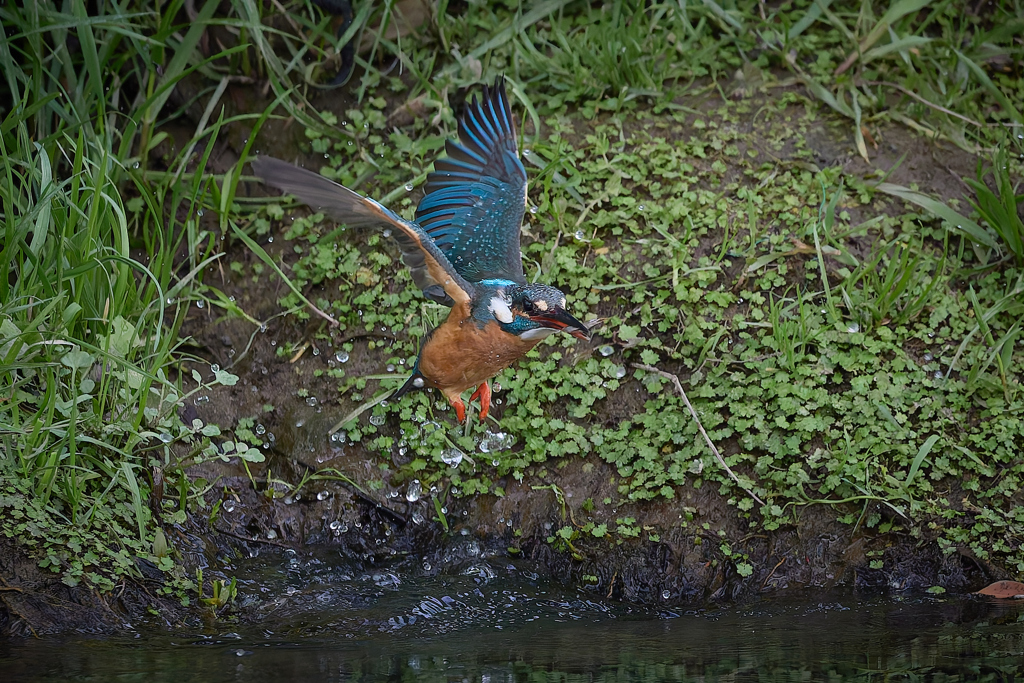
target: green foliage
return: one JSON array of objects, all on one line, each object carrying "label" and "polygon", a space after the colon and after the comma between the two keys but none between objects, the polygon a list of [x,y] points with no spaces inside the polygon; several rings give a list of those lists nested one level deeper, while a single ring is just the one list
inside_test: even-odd
[{"label": "green foliage", "polygon": [[[606,6],[544,0],[522,10],[510,3],[472,3],[470,12],[441,12],[413,36],[388,39],[393,4],[364,4],[346,37],[333,36],[329,17],[308,1],[289,4],[289,22],[251,0],[204,4],[190,20],[181,0],[162,6],[73,2],[0,7],[2,92],[11,105],[0,125],[3,258],[13,274],[0,282],[0,471],[4,534],[36,540],[50,568],[106,588],[144,556],[172,571],[174,552],[155,530],[151,508],[173,523],[202,508],[209,483],[186,476],[189,465],[215,458],[262,459],[256,422],[241,418],[230,438],[216,425],[180,422],[177,407],[234,378],[218,368],[205,377],[176,372],[180,318],[194,299],[261,326],[229,297],[201,283],[223,235],[265,236],[285,214],[283,200],[259,200],[266,212],[249,216],[236,192],[253,133],[236,163],[216,178],[207,167],[214,140],[233,122],[257,127],[266,115],[223,116],[222,98],[234,78],[264,79],[275,101],[306,130],[307,151],[323,158],[323,172],[410,216],[431,162],[456,130],[452,95],[505,72],[524,131],[523,155],[532,180],[524,252],[528,276],[562,287],[580,316],[607,318],[594,348],[552,337],[498,379],[493,424],[448,430],[453,414],[435,394],[419,393],[388,403],[383,392],[399,385],[421,338],[446,312],[423,301],[385,238],[344,233],[315,215],[288,222],[288,262],[230,263],[229,270],[256,284],[284,275],[291,286],[281,304],[301,320],[316,306],[350,333],[374,333],[366,345],[380,360],[380,372],[357,376],[343,365],[354,347],[347,341],[325,373],[347,399],[378,401],[333,434],[335,439],[410,458],[396,474],[445,491],[434,498],[436,517],[447,530],[446,496],[495,492],[500,477],[545,482],[566,512],[550,542],[575,555],[588,543],[644,538],[635,519],[576,525],[573,509],[544,471],[574,457],[597,456],[616,469],[619,502],[674,496],[678,486],[716,486],[752,524],[771,529],[790,522],[799,505],[834,504],[846,522],[883,530],[932,518],[943,543],[1024,567],[1020,396],[1021,254],[1017,160],[1006,145],[993,159],[994,190],[973,178],[979,224],[916,188],[880,183],[876,189],[819,160],[821,104],[839,113],[864,158],[884,118],[971,150],[1000,143],[1006,125],[1020,124],[1020,73],[999,66],[1021,58],[1019,6],[997,2],[985,18],[958,4],[905,0],[884,6],[866,2],[610,3]],[[354,102],[344,113],[317,112],[305,94],[334,76],[340,45],[360,31],[372,40]],[[200,122],[179,153],[163,128],[173,86],[193,74],[207,85]],[[656,366],[678,376],[727,462],[768,505],[758,511],[710,455],[675,391],[633,363]],[[796,75],[811,97],[774,80],[780,66]],[[202,36],[216,29],[223,52],[202,58]],[[166,479],[159,505],[147,505],[158,469]],[[754,571],[742,555],[723,551],[742,576]],[[220,583],[208,599],[223,605],[234,587]],[[998,247],[1015,256],[1016,265],[989,261]],[[884,194],[911,202],[923,215],[892,206]],[[374,68],[400,58],[402,78]],[[410,121],[392,118],[405,101]]]},{"label": "green foliage", "polygon": [[[126,575],[136,575],[135,557],[153,558],[164,571],[173,566],[165,540],[157,556],[154,511],[165,503],[150,501],[155,473],[163,466],[180,491],[181,506],[201,498],[203,482],[187,481],[182,463],[168,451],[177,441],[195,446],[196,452],[249,456],[249,451],[210,443],[210,426],[182,424],[177,410],[213,384],[231,384],[238,378],[216,368],[211,381],[177,377],[178,330],[191,303],[199,297],[203,271],[219,256],[211,218],[203,219],[204,207],[231,208],[239,165],[215,183],[206,168],[216,135],[232,120],[204,118],[188,146],[177,155],[166,154],[168,135],[157,127],[173,87],[191,70],[210,70],[208,61],[196,62],[196,49],[217,5],[208,2],[191,23],[179,2],[153,9],[103,3],[94,8],[75,1],[60,5],[49,2],[4,6],[0,11],[5,38],[0,45],[3,101],[9,104],[0,127],[0,204],[3,260],[9,272],[0,282],[0,482],[5,490],[0,529],[44,554],[43,566],[62,573],[70,585],[84,580],[107,590]],[[191,584],[176,574],[166,588],[180,593]],[[227,58],[236,53],[228,49],[213,58]]]},{"label": "green foliage", "polygon": [[[457,496],[492,490],[498,476],[531,481],[561,459],[594,455],[616,467],[621,500],[673,497],[677,487],[712,485],[727,495],[749,522],[771,530],[791,521],[797,505],[833,504],[846,522],[881,529],[948,511],[944,482],[955,479],[974,500],[993,501],[1016,495],[1024,468],[1012,445],[1024,437],[1020,427],[1017,270],[988,270],[972,279],[977,305],[957,277],[980,263],[930,215],[882,210],[887,200],[835,168],[818,168],[806,137],[821,115],[813,101],[786,90],[773,100],[722,102],[699,116],[684,110],[635,108],[627,113],[560,112],[543,118],[543,135],[529,145],[531,188],[523,253],[529,272],[566,290],[574,314],[608,318],[593,349],[555,336],[498,377],[495,414],[517,443],[451,469],[443,458],[453,444],[469,455],[493,426],[446,430],[452,414],[436,395],[419,393],[373,407],[374,420],[346,424],[342,431],[381,453],[417,454],[405,469],[426,485],[448,480]],[[333,283],[324,305],[348,330],[388,329],[398,338],[372,346],[382,365],[408,365],[420,336],[439,320],[437,307],[423,304],[386,242],[321,227],[298,219],[290,233],[298,242],[297,283]],[[371,103],[358,139],[371,148],[380,171],[363,190],[377,197],[420,173],[434,137],[424,129],[412,143],[374,118]],[[717,465],[680,400],[661,377],[630,369],[631,363],[656,365],[679,375],[711,438],[726,455],[726,461],[768,505],[758,511]],[[639,538],[642,530],[624,521],[605,527],[569,522],[548,541],[573,555],[586,553],[580,538]],[[342,181],[361,175],[366,155],[346,145],[330,148]],[[345,376],[338,390],[373,396],[372,379]],[[1024,557],[1012,535],[1020,526],[1005,526],[1004,559]],[[391,204],[411,215],[413,202],[401,185]],[[743,126],[756,109],[757,144]],[[397,385],[403,376],[373,375],[385,387]],[[754,570],[741,556],[734,564],[743,576]],[[875,246],[866,253],[855,244],[866,236]]]},{"label": "green foliage", "polygon": [[[1006,39],[1024,29],[1019,2],[994,3],[991,14],[977,14],[962,4],[927,0],[902,0],[890,3],[808,2],[782,6],[771,14],[760,35],[770,47],[775,61],[792,70],[820,101],[851,121],[858,151],[868,160],[873,118],[884,117],[904,124],[932,138],[946,139],[973,153],[997,140],[1001,124],[1023,122],[1019,95],[1019,74],[992,67],[1003,59],[1019,59],[1022,47]],[[748,26],[762,23],[747,19]]]},{"label": "green foliage", "polygon": [[[996,188],[994,192],[985,182],[985,171],[979,159],[976,179],[965,179],[975,192],[976,200],[971,203],[984,222],[988,224],[1001,240],[1004,247],[1015,260],[1018,265],[1024,265],[1024,220],[1022,220],[1020,207],[1024,202],[1024,194],[1017,194],[1020,181],[1015,184],[1011,175],[1010,161],[1007,150],[1008,145],[1004,143],[996,152],[990,169]],[[1024,149],[1023,145],[1016,145],[1020,149]]]}]

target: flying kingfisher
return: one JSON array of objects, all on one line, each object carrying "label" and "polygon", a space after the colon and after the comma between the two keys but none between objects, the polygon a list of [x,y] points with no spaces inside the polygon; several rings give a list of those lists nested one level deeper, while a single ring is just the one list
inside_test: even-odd
[{"label": "flying kingfisher", "polygon": [[413,221],[407,221],[377,202],[314,173],[273,158],[260,157],[252,162],[256,174],[269,184],[291,194],[345,225],[390,228],[413,278],[428,299],[451,307],[448,318],[425,337],[411,377],[393,396],[397,398],[414,389],[430,387],[438,389],[455,409],[459,422],[465,422],[466,410],[461,396],[467,389],[476,388],[469,401],[480,398],[480,421],[487,417],[492,392],[487,381],[531,350],[541,339],[561,329],[586,342],[592,337],[587,326],[568,313],[566,296],[554,287],[525,281],[520,248],[520,234],[527,198],[526,172],[517,151],[516,133],[503,77],[499,77],[492,88],[484,87],[481,101],[474,97],[458,122],[459,142],[446,142],[447,157],[436,161]]}]

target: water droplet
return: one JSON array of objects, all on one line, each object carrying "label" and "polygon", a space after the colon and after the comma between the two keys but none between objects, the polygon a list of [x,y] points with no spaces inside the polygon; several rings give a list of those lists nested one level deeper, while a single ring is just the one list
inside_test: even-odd
[{"label": "water droplet", "polygon": [[236,501],[228,499],[222,504],[222,508],[224,511],[229,513],[234,511],[236,508]]},{"label": "water droplet", "polygon": [[923,359],[925,362],[929,362],[933,360],[933,356],[931,353],[928,353],[924,354]]},{"label": "water droplet", "polygon": [[201,299],[197,300],[196,304],[197,308],[201,309],[205,308],[205,301]]},{"label": "water droplet", "polygon": [[173,436],[166,432],[162,432],[158,437],[161,442],[165,443],[169,443],[173,441]]},{"label": "water droplet", "polygon": [[531,205],[528,211],[532,214],[537,214],[540,208],[536,205]]},{"label": "water droplet", "polygon": [[168,305],[173,305],[175,301],[174,298],[170,297],[168,297],[165,303]]},{"label": "water droplet", "polygon": [[484,453],[496,452],[510,448],[515,444],[515,436],[504,432],[493,432],[487,431],[479,445],[479,450]]},{"label": "water droplet", "polygon": [[461,463],[464,457],[464,453],[455,448],[449,448],[444,451],[441,456],[441,460],[450,467],[457,468]]},{"label": "water droplet", "polygon": [[860,331],[860,327],[858,323],[854,322],[849,325],[847,329],[848,333],[857,333]]},{"label": "water droplet", "polygon": [[599,347],[598,351],[601,356],[607,357],[613,354],[614,350],[613,346],[609,345],[604,345]]},{"label": "water droplet", "polygon": [[199,396],[194,399],[194,405],[201,405],[209,402],[211,397],[203,395],[205,396]]},{"label": "water droplet", "polygon": [[429,571],[431,570],[431,566],[429,562],[424,562],[422,566],[423,566],[424,571]]},{"label": "water droplet", "polygon": [[330,495],[329,491],[324,490],[319,492],[318,492],[316,497],[318,501],[323,501],[327,499]]},{"label": "water droplet", "polygon": [[273,529],[269,529],[266,534],[266,538],[269,540],[274,540],[278,537],[277,532]]},{"label": "water droplet", "polygon": [[940,379],[938,380],[944,379],[945,376],[944,373],[940,370],[936,371],[935,370],[934,377],[936,379]]},{"label": "water droplet", "polygon": [[584,241],[586,238],[586,234],[581,228],[580,230],[576,230],[574,234],[574,238],[578,241]]},{"label": "water droplet", "polygon": [[384,415],[371,415],[369,419],[370,424],[376,426],[380,426],[384,424],[385,420]]},{"label": "water droplet", "polygon": [[417,388],[422,388],[424,385],[424,379],[421,377],[416,377],[413,381],[413,386]]},{"label": "water droplet", "polygon": [[662,591],[662,599],[667,600],[671,597],[671,593],[667,589]]},{"label": "water droplet", "polygon": [[391,237],[393,231],[389,228],[385,228],[382,233],[384,237]]},{"label": "water droplet", "polygon": [[305,404],[311,407],[315,407],[318,403],[318,399],[314,396],[310,396],[305,399]]},{"label": "water droplet", "polygon": [[261,424],[257,424],[254,430],[254,432],[258,435],[262,435],[266,433],[266,428],[265,426]]},{"label": "water droplet", "polygon": [[404,186],[406,191],[409,192],[413,191],[414,187],[412,183],[409,183]]},{"label": "water droplet", "polygon": [[414,479],[408,486],[405,496],[407,501],[412,502],[418,501],[422,495],[422,486],[419,480]]},{"label": "water droplet", "polygon": [[419,525],[424,523],[424,516],[418,511],[413,513],[411,517],[411,521],[415,524]]},{"label": "water droplet", "polygon": [[613,377],[617,379],[623,378],[628,373],[625,367],[621,365],[618,365],[613,368],[612,373]]},{"label": "water droplet", "polygon": [[524,149],[522,154],[524,157],[528,157],[532,155],[532,150],[528,149]]},{"label": "water droplet", "polygon": [[336,361],[340,363],[345,363],[349,360],[350,356],[348,352],[344,351],[338,351],[335,356]]},{"label": "water droplet", "polygon": [[386,367],[386,372],[391,373],[395,372],[396,368],[394,364],[389,363]]},{"label": "water droplet", "polygon": [[202,217],[204,216],[204,210],[201,208],[196,211],[197,216]]},{"label": "water droplet", "polygon": [[334,443],[339,444],[344,443],[346,439],[344,432],[336,432],[330,435],[330,441]]},{"label": "water droplet", "polygon": [[221,368],[220,368],[219,364],[212,364],[210,370],[214,373],[215,373],[219,372]]},{"label": "water droplet", "polygon": [[639,206],[638,204],[637,210],[641,212],[645,211],[645,205],[641,204]]}]

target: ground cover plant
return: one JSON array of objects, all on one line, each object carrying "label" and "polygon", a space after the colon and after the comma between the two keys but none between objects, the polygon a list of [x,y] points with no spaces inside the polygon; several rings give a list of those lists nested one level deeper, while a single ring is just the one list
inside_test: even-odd
[{"label": "ground cover plant", "polygon": [[[354,137],[337,141],[309,130],[310,150],[325,157],[321,172],[400,208],[409,216],[437,145],[433,118],[396,132],[386,117],[389,99],[443,103],[445,90],[469,86],[489,71],[509,73],[525,111],[524,157],[533,171],[524,258],[532,275],[554,282],[607,321],[593,350],[556,340],[499,379],[506,400],[498,424],[461,432],[441,428],[445,407],[426,394],[393,404],[377,401],[370,418],[349,421],[335,439],[369,441],[368,451],[401,455],[393,481],[448,482],[461,494],[501,490],[498,481],[591,453],[617,466],[622,499],[672,497],[677,486],[718,485],[754,523],[771,530],[792,520],[798,506],[832,504],[851,525],[939,534],[948,548],[965,543],[981,558],[999,555],[1020,569],[1020,508],[1002,504],[1019,496],[1019,376],[1013,368],[1022,275],[1003,255],[1015,256],[1014,231],[1020,173],[1019,111],[1008,94],[1020,88],[1019,70],[977,66],[998,58],[1004,66],[1019,63],[1020,45],[987,20],[945,5],[897,3],[890,8],[785,5],[771,18],[685,6],[587,8],[532,25],[476,63],[473,57],[429,80],[416,71],[428,47],[389,46],[420,80],[381,79],[382,95],[345,112],[340,126]],[[399,268],[391,277],[378,271],[396,262],[385,241],[373,236],[345,241],[314,217],[290,220],[286,238],[296,241],[293,273],[301,284],[345,283],[316,302],[350,330],[384,328],[399,337],[381,356],[383,373],[349,378],[340,364],[326,371],[342,394],[363,401],[399,383],[386,377],[414,357],[416,339],[436,317]],[[987,209],[973,221],[968,202],[951,205],[887,181],[887,169],[848,175],[838,163],[821,163],[821,145],[804,138],[823,115],[822,104],[850,120],[831,123],[869,161],[885,120],[999,160],[998,196],[978,179],[967,179]],[[728,464],[742,474],[739,487],[717,465],[668,382],[637,365],[654,366],[682,378],[713,440],[725,445]],[[437,31],[472,56],[473,38],[462,22],[445,20]],[[449,110],[441,107],[442,130],[454,134]],[[518,446],[493,452],[494,434]],[[784,90],[788,72],[807,90]],[[453,470],[464,453],[478,459]],[[762,25],[757,39],[741,28]],[[486,21],[502,25],[501,9]]]},{"label": "ground cover plant", "polygon": [[[715,487],[754,530],[777,530],[808,505],[828,505],[856,529],[905,532],[1024,571],[1019,345],[1024,293],[1021,257],[1022,11],[1016,2],[994,3],[979,14],[952,2],[634,3],[437,4],[428,21],[411,31],[388,32],[402,10],[395,2],[360,10],[346,35],[332,34],[331,17],[305,1],[270,7],[239,0],[190,12],[181,2],[156,9],[126,2],[0,9],[7,39],[0,51],[5,80],[2,128],[4,255],[14,270],[0,285],[0,515],[3,531],[43,550],[45,567],[105,589],[136,572],[140,556],[172,572],[175,558],[158,527],[204,509],[210,482],[186,477],[187,467],[209,457],[261,459],[264,439],[249,423],[206,425],[179,409],[236,378],[218,367],[182,372],[179,329],[190,302],[250,320],[254,336],[267,325],[203,276],[229,244],[256,257],[233,259],[225,268],[247,286],[288,279],[277,351],[283,363],[313,345],[327,360],[297,400],[358,410],[332,430],[333,443],[357,443],[383,474],[366,485],[433,488],[437,495],[501,494],[506,477],[543,484],[574,458],[599,459],[615,467],[618,495],[590,507],[675,497],[680,487]],[[554,337],[498,380],[493,422],[456,429],[440,397],[422,392],[390,404],[383,395],[400,383],[419,339],[444,312],[421,298],[384,235],[348,233],[278,197],[249,200],[237,188],[258,133],[237,144],[237,162],[216,173],[206,167],[217,136],[278,116],[303,133],[303,153],[321,172],[409,216],[467,89],[502,72],[509,80],[531,186],[524,242],[526,276],[557,285],[582,307],[575,315],[606,319],[592,348]],[[897,183],[902,162],[886,151],[899,135],[973,155],[956,199]],[[550,539],[561,550],[649,535],[627,516],[614,525],[570,521]],[[346,105],[332,109],[312,104],[340,67],[341,46],[353,35],[360,43]],[[702,439],[670,377],[676,377],[739,482],[729,477]],[[264,87],[268,100],[233,117],[228,94],[236,84]],[[352,373],[345,361],[366,332],[380,372]],[[168,127],[197,107],[185,144],[173,148]],[[200,582],[180,572],[175,591],[194,598]]]}]

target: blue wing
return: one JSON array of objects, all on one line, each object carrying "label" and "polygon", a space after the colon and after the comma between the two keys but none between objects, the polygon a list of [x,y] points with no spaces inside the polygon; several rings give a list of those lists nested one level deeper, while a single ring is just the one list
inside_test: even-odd
[{"label": "blue wing", "polygon": [[315,173],[273,158],[262,156],[252,162],[255,173],[270,185],[294,195],[311,207],[322,210],[336,220],[351,227],[370,226],[392,229],[392,235],[398,243],[405,263],[410,269],[414,280],[428,298],[446,305],[469,305],[474,287],[458,274],[441,251],[419,226],[404,220],[378,203]]},{"label": "blue wing", "polygon": [[526,203],[526,172],[518,156],[515,130],[503,78],[499,76],[493,88],[484,87],[482,101],[473,100],[459,121],[459,143],[449,140],[446,144],[447,158],[435,161],[435,170],[428,176],[424,196],[417,209],[416,220],[442,251],[458,273],[471,282],[493,279],[503,279],[525,284],[520,247],[520,231]]}]

